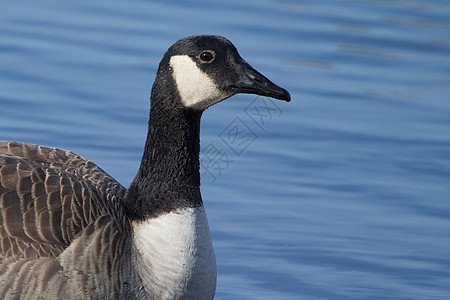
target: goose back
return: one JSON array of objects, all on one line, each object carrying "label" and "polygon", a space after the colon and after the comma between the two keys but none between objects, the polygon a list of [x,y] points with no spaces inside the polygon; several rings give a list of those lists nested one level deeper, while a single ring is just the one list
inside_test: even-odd
[{"label": "goose back", "polygon": [[[92,162],[72,152],[60,149],[15,142],[0,141],[0,299],[32,299],[37,295],[45,295],[55,298],[61,298],[68,295],[86,298],[96,289],[95,294],[110,298],[115,295],[119,296],[125,293],[121,284],[128,278],[119,278],[119,274],[130,274],[124,268],[130,267],[130,261],[124,261],[124,254],[129,247],[130,226],[120,205],[121,198],[125,193],[126,189]],[[100,278],[106,282],[98,282]]]}]

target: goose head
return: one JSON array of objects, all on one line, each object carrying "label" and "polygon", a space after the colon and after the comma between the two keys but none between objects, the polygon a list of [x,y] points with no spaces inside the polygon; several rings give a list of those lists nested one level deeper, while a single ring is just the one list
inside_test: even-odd
[{"label": "goose head", "polygon": [[[176,86],[175,95],[166,98],[175,99],[173,105],[187,109],[201,111],[238,93],[244,93],[261,95],[287,101],[290,101],[290,94],[284,89],[275,84],[247,63],[239,54],[236,48],[230,41],[223,37],[210,35],[201,35],[184,38],[172,45],[164,55],[159,67],[153,91],[158,94],[162,92],[159,86]],[[152,102],[158,102],[157,97],[152,96]],[[163,91],[168,94],[174,94],[167,91]]]}]

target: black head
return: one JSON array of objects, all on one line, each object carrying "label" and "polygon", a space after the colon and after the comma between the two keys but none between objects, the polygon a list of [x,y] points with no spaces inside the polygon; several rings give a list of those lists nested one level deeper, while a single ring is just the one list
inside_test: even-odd
[{"label": "black head", "polygon": [[203,110],[237,93],[248,93],[271,97],[282,100],[290,101],[290,95],[286,90],[276,85],[252,67],[242,59],[234,45],[224,37],[209,35],[200,35],[183,38],[171,46],[165,54],[158,71],[158,76],[163,77],[170,74],[176,86],[183,107],[198,110]]}]

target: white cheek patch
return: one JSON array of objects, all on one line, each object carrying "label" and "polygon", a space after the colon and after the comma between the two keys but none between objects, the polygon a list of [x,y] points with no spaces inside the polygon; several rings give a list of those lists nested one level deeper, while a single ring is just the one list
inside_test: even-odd
[{"label": "white cheek patch", "polygon": [[232,95],[219,90],[213,80],[207,74],[200,70],[194,61],[188,55],[177,55],[171,57],[169,64],[173,71],[173,75],[181,100],[186,107],[201,109],[205,109],[212,105],[225,99]]}]

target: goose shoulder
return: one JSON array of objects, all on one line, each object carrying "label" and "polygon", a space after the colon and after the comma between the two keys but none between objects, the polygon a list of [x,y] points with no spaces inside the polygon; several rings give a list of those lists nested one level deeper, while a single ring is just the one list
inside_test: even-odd
[{"label": "goose shoulder", "polygon": [[[60,149],[17,142],[0,141],[0,295],[0,299],[9,299],[16,292],[23,296],[30,295],[43,288],[41,295],[58,296],[64,295],[65,291],[58,290],[57,286],[64,287],[65,276],[78,267],[88,271],[94,261],[85,258],[102,257],[107,249],[114,251],[123,251],[123,245],[118,247],[112,243],[125,243],[119,238],[122,232],[127,230],[124,215],[118,203],[125,192],[125,188],[92,162],[72,152]],[[113,269],[118,267],[111,258],[109,274],[115,273]],[[87,287],[80,282],[77,286],[81,290]],[[52,283],[54,288],[44,289]],[[66,275],[61,274],[64,268]]]},{"label": "goose shoulder", "polygon": [[[77,234],[83,229],[103,215],[117,215],[119,207],[117,203],[120,197],[125,193],[126,189],[100,168],[85,158],[67,150],[16,142],[0,141],[0,204],[1,212],[0,227],[2,243],[0,255],[19,257],[41,256],[56,257],[69,245]],[[40,245],[37,250],[32,244]]]}]

